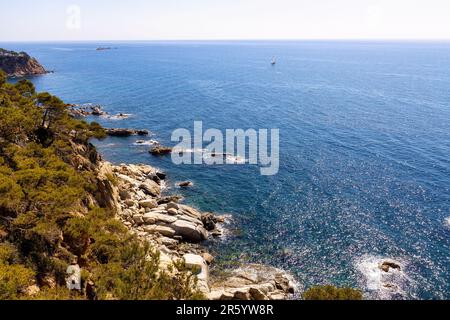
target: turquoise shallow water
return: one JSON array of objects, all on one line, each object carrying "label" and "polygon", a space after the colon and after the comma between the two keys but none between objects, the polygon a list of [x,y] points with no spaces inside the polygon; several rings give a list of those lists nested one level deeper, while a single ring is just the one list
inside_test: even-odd
[{"label": "turquoise shallow water", "polygon": [[[182,180],[194,180],[194,188],[184,191],[173,188],[168,192],[184,193],[187,202],[203,210],[231,214],[234,219],[224,240],[206,244],[225,261],[263,262],[289,270],[306,286],[325,283],[360,287],[373,298],[450,298],[450,227],[446,220],[450,215],[450,43],[338,42],[201,42],[123,43],[8,43],[0,46],[28,52],[56,73],[32,79],[38,89],[52,92],[70,103],[99,103],[110,113],[131,113],[131,117],[125,121],[101,120],[104,126],[146,128],[155,134],[150,138],[169,145],[171,132],[180,127],[192,128],[194,120],[202,120],[207,128],[279,128],[281,132],[281,173],[272,177],[263,177],[256,166],[174,166],[168,158],[153,158],[147,153],[149,146],[134,147],[136,137],[121,139],[112,138],[96,143],[106,159],[115,162],[143,162],[162,168],[170,174],[170,185]],[[398,288],[395,294],[385,289],[376,265],[381,258],[392,258],[402,262],[403,272],[391,280]],[[117,48],[109,51],[94,51],[99,45]],[[274,67],[269,66],[273,55],[278,57],[278,64]]]}]

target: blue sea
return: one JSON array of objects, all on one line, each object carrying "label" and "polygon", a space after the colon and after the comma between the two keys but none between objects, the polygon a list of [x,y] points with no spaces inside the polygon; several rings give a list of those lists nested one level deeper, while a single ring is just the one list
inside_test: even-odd
[{"label": "blue sea", "polygon": [[[237,261],[269,264],[292,272],[304,288],[321,284],[357,287],[372,299],[450,299],[450,43],[440,42],[250,42],[3,43],[0,47],[28,52],[55,73],[31,79],[39,90],[52,92],[69,103],[102,105],[109,113],[132,114],[127,120],[95,119],[107,127],[125,127],[151,130],[153,139],[169,146],[172,131],[178,128],[192,129],[195,121],[203,121],[205,128],[280,129],[280,173],[274,176],[261,176],[258,167],[249,165],[221,166],[189,165],[175,166],[169,158],[155,158],[148,154],[149,146],[134,146],[139,137],[113,138],[95,142],[105,159],[115,163],[145,163],[161,168],[169,174],[168,193],[184,194],[187,203],[205,211],[229,214],[232,218],[223,239],[205,243],[218,256],[217,267],[232,267]],[[402,270],[387,278],[377,266],[384,258],[401,262]],[[193,180],[194,187],[187,190],[176,189],[175,182]],[[98,46],[109,46],[113,50],[95,51]],[[273,56],[278,57],[276,66],[270,64]]]}]

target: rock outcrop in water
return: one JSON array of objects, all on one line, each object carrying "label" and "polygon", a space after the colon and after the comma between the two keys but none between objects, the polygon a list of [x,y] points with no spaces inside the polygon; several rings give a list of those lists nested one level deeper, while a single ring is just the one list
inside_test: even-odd
[{"label": "rock outcrop in water", "polygon": [[171,149],[173,148],[162,146],[158,146],[149,151],[149,153],[155,156],[163,156],[171,154],[173,150]]},{"label": "rock outcrop in water", "polygon": [[40,75],[50,73],[34,58],[29,56],[27,53],[23,52],[17,53],[19,52],[10,51],[0,48],[0,69],[4,71],[8,76],[13,77],[21,77],[33,75]]},{"label": "rock outcrop in water", "polygon": [[144,136],[149,134],[149,131],[147,130],[125,129],[127,128],[113,128],[111,129],[107,129],[106,131],[107,135],[117,137],[128,137],[134,135]]}]

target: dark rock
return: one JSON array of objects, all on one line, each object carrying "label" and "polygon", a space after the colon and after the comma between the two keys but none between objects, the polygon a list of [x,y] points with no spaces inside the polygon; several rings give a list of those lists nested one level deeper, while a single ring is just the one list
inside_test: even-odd
[{"label": "dark rock", "polygon": [[193,185],[193,183],[189,181],[185,181],[185,182],[178,183],[178,186],[184,188],[192,187]]},{"label": "dark rock", "polygon": [[146,130],[124,129],[120,128],[119,128],[115,128],[111,129],[107,129],[106,133],[108,134],[106,135],[117,137],[128,137],[134,135],[140,135],[140,136],[144,135],[148,135],[150,133]]},{"label": "dark rock", "polygon": [[149,176],[149,180],[150,179],[160,185],[161,184],[161,180],[156,174],[154,175]]},{"label": "dark rock", "polygon": [[207,213],[202,215],[202,222],[206,230],[211,231],[215,230],[216,228],[217,219],[216,218],[212,213]]},{"label": "dark rock", "polygon": [[154,148],[150,151],[150,153],[155,156],[161,156],[168,155],[172,153],[172,148],[169,147],[159,146]]},{"label": "dark rock", "polygon": [[213,236],[214,238],[218,238],[222,236],[222,232],[221,231],[216,229],[217,230],[214,230],[210,233],[212,237]]},{"label": "dark rock", "polygon": [[390,269],[394,269],[400,271],[401,271],[401,266],[398,264],[394,262],[390,261],[386,261],[381,264],[380,269],[386,273],[390,271]]},{"label": "dark rock", "polygon": [[94,107],[92,110],[91,114],[94,116],[101,116],[105,114],[106,113],[102,110],[101,109],[100,107]]},{"label": "dark rock", "polygon": [[77,105],[73,104],[71,105],[67,105],[69,108],[69,112],[72,116],[77,117],[86,117],[91,115],[94,116],[103,116],[108,114],[107,112],[103,111],[102,107],[98,105],[93,105],[89,104],[85,105]]},{"label": "dark rock", "polygon": [[161,180],[165,180],[167,176],[166,174],[161,172],[157,172],[156,175]]},{"label": "dark rock", "polygon": [[149,131],[147,130],[134,130],[135,134],[139,135],[140,136],[144,136],[149,134]]}]

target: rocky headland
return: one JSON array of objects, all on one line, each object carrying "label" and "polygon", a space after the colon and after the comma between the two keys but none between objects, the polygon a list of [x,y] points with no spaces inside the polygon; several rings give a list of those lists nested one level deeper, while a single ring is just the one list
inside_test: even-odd
[{"label": "rocky headland", "polygon": [[102,106],[88,103],[89,104],[81,104],[83,105],[75,104],[71,104],[67,105],[69,113],[76,118],[84,118],[90,116],[102,117],[107,119],[114,120],[124,120],[129,118],[131,114],[120,113],[113,115],[109,114],[108,112],[104,111]]},{"label": "rocky headland", "polygon": [[19,52],[10,51],[0,48],[0,69],[4,71],[9,77],[21,77],[35,75],[40,75],[49,73],[36,59],[23,52],[17,53]]},{"label": "rocky headland", "polygon": [[220,278],[211,278],[209,270],[214,261],[214,257],[200,244],[211,237],[219,237],[223,234],[221,225],[225,222],[226,217],[207,212],[201,212],[194,208],[179,203],[180,197],[164,197],[166,175],[149,165],[133,165],[129,164],[113,165],[107,162],[101,162],[98,171],[98,176],[103,194],[107,196],[104,205],[117,212],[117,216],[130,231],[135,234],[143,241],[147,241],[160,252],[161,267],[166,269],[181,261],[198,276],[198,289],[208,298],[214,300],[278,300],[289,299],[295,292],[294,280],[290,275],[281,270],[272,267],[254,264],[245,265],[233,270],[225,270]]}]

